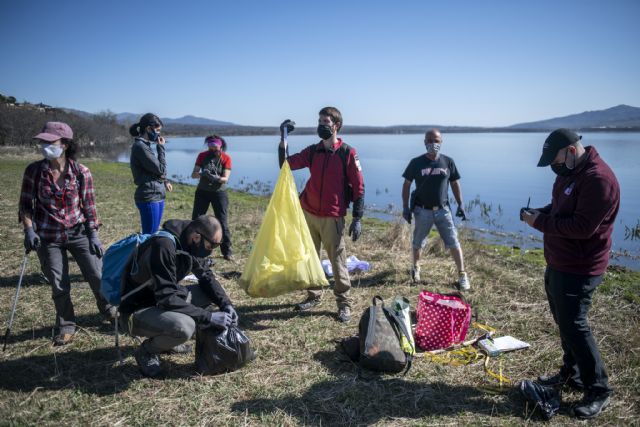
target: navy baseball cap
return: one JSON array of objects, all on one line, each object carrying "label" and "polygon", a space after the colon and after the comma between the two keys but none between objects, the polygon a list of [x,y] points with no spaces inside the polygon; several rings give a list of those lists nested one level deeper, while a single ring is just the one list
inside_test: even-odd
[{"label": "navy baseball cap", "polygon": [[547,138],[543,146],[543,151],[537,166],[540,167],[545,167],[551,164],[560,150],[580,140],[583,137],[566,128],[561,128],[553,131]]}]

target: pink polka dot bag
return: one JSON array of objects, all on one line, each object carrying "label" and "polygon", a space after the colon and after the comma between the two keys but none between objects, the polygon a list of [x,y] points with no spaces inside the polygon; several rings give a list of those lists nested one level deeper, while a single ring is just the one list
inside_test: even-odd
[{"label": "pink polka dot bag", "polygon": [[441,349],[463,342],[466,336],[471,321],[471,306],[458,295],[442,295],[424,290],[419,293],[417,312],[417,323],[415,331],[415,340],[419,348],[426,351]]}]

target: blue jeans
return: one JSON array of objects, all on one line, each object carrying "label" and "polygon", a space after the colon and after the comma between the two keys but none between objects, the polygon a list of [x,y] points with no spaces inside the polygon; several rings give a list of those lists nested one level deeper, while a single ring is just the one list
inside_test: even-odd
[{"label": "blue jeans", "polygon": [[158,230],[163,213],[165,201],[163,200],[158,202],[137,202],[136,205],[140,213],[142,232],[144,234],[150,234],[154,233]]},{"label": "blue jeans", "polygon": [[427,237],[434,224],[444,242],[447,249],[459,248],[460,246],[457,236],[457,232],[454,224],[452,215],[449,206],[435,210],[423,208],[417,205],[413,211],[415,223],[412,245],[413,249],[417,250],[425,247],[427,241]]}]

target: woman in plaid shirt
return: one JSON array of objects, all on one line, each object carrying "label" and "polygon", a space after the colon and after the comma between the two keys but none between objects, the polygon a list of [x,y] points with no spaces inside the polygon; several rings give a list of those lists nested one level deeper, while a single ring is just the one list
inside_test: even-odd
[{"label": "woman in plaid shirt", "polygon": [[100,293],[103,248],[97,232],[99,226],[95,206],[93,179],[88,168],[75,161],[76,147],[71,128],[63,122],[47,122],[41,133],[33,137],[39,141],[44,159],[27,165],[23,178],[19,206],[19,219],[24,227],[26,251],[37,250],[42,270],[52,287],[52,295],[56,312],[56,327],[59,331],[54,338],[54,345],[64,345],[72,342],[76,327],[74,311],[70,296],[70,283],[67,252],[71,253],[94,294],[99,311],[108,320],[115,318],[115,307],[110,306]]}]

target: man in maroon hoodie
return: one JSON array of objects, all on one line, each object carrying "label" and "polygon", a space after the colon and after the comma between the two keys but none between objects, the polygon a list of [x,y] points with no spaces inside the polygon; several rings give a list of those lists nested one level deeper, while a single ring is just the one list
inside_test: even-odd
[{"label": "man in maroon hoodie", "polygon": [[[350,280],[346,264],[346,252],[344,235],[345,225],[345,217],[349,204],[353,201],[352,220],[348,233],[355,242],[361,235],[361,220],[364,208],[364,182],[356,150],[345,143],[337,135],[343,124],[341,112],[335,107],[326,107],[319,111],[317,134],[322,139],[318,143],[308,146],[299,153],[289,156],[284,130],[293,131],[293,122],[287,120],[280,125],[281,139],[279,147],[279,161],[281,167],[286,158],[292,170],[309,167],[310,177],[300,197],[300,202],[316,249],[320,255],[321,245],[325,249],[333,269],[335,281],[334,293],[338,308],[338,321],[349,322],[351,315]],[[307,299],[296,306],[297,310],[304,311],[320,304],[322,290],[309,290]]]},{"label": "man in maroon hoodie", "polygon": [[620,195],[619,185],[613,172],[592,146],[583,147],[580,141],[582,137],[567,129],[559,129],[552,132],[545,141],[538,167],[549,167],[558,175],[553,186],[551,204],[539,209],[521,209],[521,219],[544,234],[544,253],[547,264],[545,275],[545,288],[553,317],[559,328],[563,353],[563,365],[558,374],[539,377],[538,382],[544,385],[567,386],[584,391],[584,397],[572,410],[578,418],[593,418],[609,405],[612,391],[608,384],[608,377],[595,340],[586,319],[593,292],[602,279],[608,264],[614,222],[619,209]]}]

